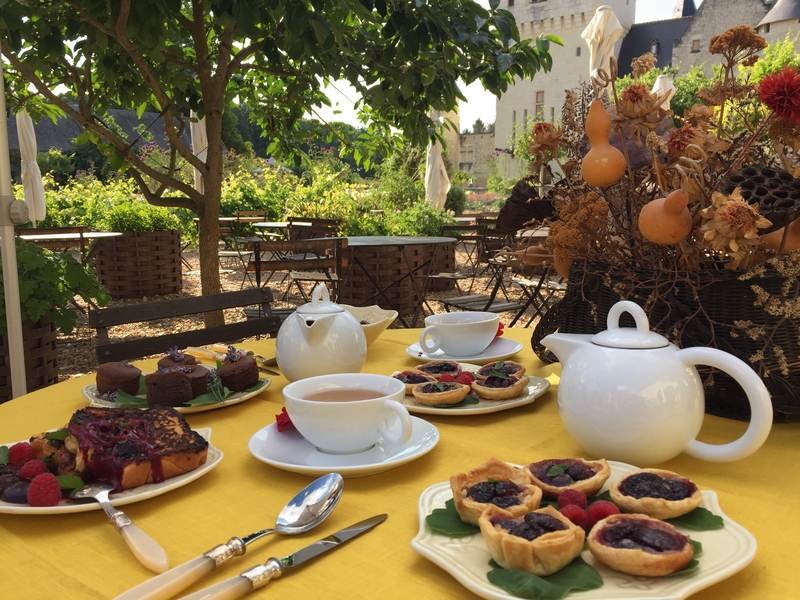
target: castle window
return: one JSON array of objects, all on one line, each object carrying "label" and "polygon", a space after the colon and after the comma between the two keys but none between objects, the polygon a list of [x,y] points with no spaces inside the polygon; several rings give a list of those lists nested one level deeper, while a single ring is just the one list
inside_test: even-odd
[{"label": "castle window", "polygon": [[535,92],[535,111],[534,115],[535,119],[539,120],[543,119],[545,96],[545,92],[540,90]]},{"label": "castle window", "polygon": [[581,56],[581,52],[582,48],[579,46],[577,47],[576,48],[576,56],[579,57]]},{"label": "castle window", "polygon": [[650,43],[650,52],[655,56],[659,55],[658,54],[659,43],[657,38],[653,38]]},{"label": "castle window", "polygon": [[513,7],[514,5],[514,0],[508,0],[508,5],[509,7]]},{"label": "castle window", "polygon": [[550,114],[550,120],[552,124],[555,124],[555,108],[553,107],[551,107]]},{"label": "castle window", "polygon": [[701,46],[701,40],[699,39],[693,39],[692,42],[691,51],[692,53],[696,53],[700,52]]}]

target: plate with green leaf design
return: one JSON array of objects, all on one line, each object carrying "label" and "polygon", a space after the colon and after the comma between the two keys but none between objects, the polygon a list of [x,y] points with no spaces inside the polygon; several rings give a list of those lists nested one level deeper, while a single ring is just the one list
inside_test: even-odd
[{"label": "plate with green leaf design", "polygon": [[[543,378],[527,375],[530,381],[522,393],[515,397],[503,400],[491,400],[480,398],[473,394],[469,394],[463,401],[453,405],[443,406],[429,406],[417,402],[413,395],[406,395],[401,403],[412,413],[441,415],[446,416],[459,416],[485,414],[506,410],[531,403],[549,389],[550,385],[549,381]],[[477,365],[468,363],[459,363],[463,370],[475,374],[481,367]]]},{"label": "plate with green leaf design", "polygon": [[[262,377],[257,384],[247,390],[240,392],[235,392],[223,387],[218,377],[214,382],[209,384],[208,392],[195,398],[188,403],[174,407],[178,413],[188,414],[212,410],[241,403],[257,395],[269,387],[272,379]],[[107,408],[148,408],[144,384],[144,374],[141,375],[139,392],[134,396],[119,391],[114,398],[107,394],[99,394],[95,383],[83,387],[82,392],[89,402],[91,406]]]}]

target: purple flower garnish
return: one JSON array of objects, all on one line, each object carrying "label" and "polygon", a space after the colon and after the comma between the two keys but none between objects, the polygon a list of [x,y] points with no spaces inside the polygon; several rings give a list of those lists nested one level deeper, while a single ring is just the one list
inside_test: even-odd
[{"label": "purple flower garnish", "polygon": [[185,356],[185,351],[181,350],[176,346],[174,346],[167,351],[166,355],[172,358],[176,362],[183,360]]},{"label": "purple flower garnish", "polygon": [[232,346],[228,346],[228,351],[226,355],[226,359],[230,362],[237,362],[243,354],[238,350]]}]

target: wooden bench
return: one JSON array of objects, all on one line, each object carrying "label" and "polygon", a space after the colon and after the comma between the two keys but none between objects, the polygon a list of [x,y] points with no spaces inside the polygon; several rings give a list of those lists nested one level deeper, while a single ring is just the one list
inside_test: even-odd
[{"label": "wooden bench", "polygon": [[[264,334],[276,334],[282,321],[272,313],[270,305],[273,299],[271,288],[255,288],[246,290],[196,297],[192,297],[89,310],[89,325],[97,330],[96,352],[99,363],[124,360],[162,353],[173,347],[183,348],[232,341]],[[260,305],[262,317],[214,327],[139,339],[112,342],[109,336],[108,327],[184,316],[253,305]]]}]

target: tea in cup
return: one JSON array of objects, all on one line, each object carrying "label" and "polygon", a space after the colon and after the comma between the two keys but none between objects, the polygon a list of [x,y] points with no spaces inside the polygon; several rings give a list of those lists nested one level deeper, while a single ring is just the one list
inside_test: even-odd
[{"label": "tea in cup", "polygon": [[363,373],[341,373],[311,377],[293,382],[284,387],[283,396],[286,410],[297,431],[320,451],[331,454],[348,454],[366,451],[382,439],[392,445],[399,446],[408,442],[412,432],[412,423],[409,413],[400,402],[405,394],[405,383],[388,376]]},{"label": "tea in cup", "polygon": [[499,320],[499,315],[488,312],[455,312],[431,315],[425,318],[426,327],[421,331],[419,343],[422,350],[429,354],[441,349],[447,356],[460,357],[475,356],[481,354],[496,337]]}]

